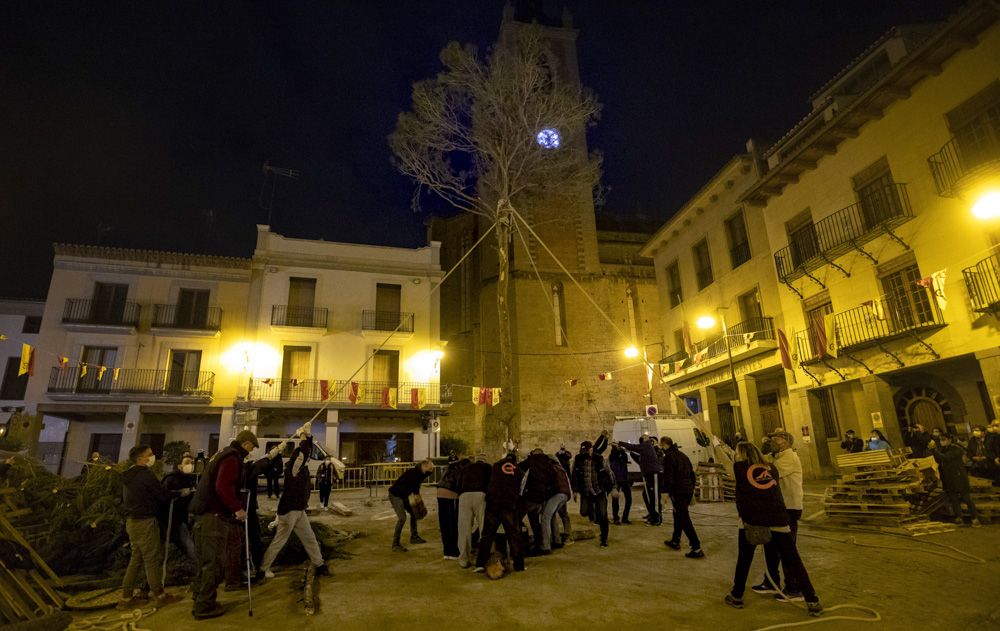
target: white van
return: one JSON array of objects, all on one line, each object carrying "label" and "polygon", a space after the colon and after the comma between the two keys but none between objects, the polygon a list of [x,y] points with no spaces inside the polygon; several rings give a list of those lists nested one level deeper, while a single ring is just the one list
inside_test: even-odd
[{"label": "white van", "polygon": [[[688,456],[694,466],[703,461],[707,461],[715,456],[710,437],[699,430],[694,422],[685,416],[659,415],[653,417],[617,417],[612,432],[612,440],[637,444],[641,435],[659,438],[670,437],[682,452]],[[630,478],[634,481],[641,480],[639,465],[629,457],[629,466]]]}]

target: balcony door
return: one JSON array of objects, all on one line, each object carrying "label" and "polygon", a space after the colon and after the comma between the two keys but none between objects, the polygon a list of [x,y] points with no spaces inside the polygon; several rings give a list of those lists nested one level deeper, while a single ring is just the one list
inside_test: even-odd
[{"label": "balcony door", "polygon": [[91,307],[91,322],[109,324],[119,324],[124,322],[124,318],[129,286],[125,284],[114,284],[97,282],[95,286]]},{"label": "balcony door", "polygon": [[202,329],[207,327],[208,310],[210,294],[210,290],[181,289],[179,293],[174,325],[183,328]]},{"label": "balcony door", "polygon": [[377,382],[376,387],[398,387],[399,379],[399,351],[393,350],[378,350],[372,360],[371,369],[372,381]]},{"label": "balcony door", "polygon": [[896,331],[906,330],[924,325],[932,324],[936,322],[935,306],[929,295],[929,290],[917,283],[921,278],[917,265],[911,265],[899,271],[886,275],[881,279],[887,300],[887,310]]},{"label": "balcony door", "polygon": [[199,385],[200,366],[202,352],[197,350],[171,350],[167,378],[167,388],[169,393],[183,393],[197,390]]},{"label": "balcony door", "polygon": [[311,347],[305,346],[285,346],[283,354],[281,389],[281,400],[299,400],[304,399],[305,387],[304,381],[310,377],[312,364],[311,357]]},{"label": "balcony door", "polygon": [[[82,369],[77,389],[78,392],[110,392],[113,376],[113,371],[116,361],[117,347],[95,347],[85,346],[81,358],[81,364],[86,364],[87,368],[85,375]],[[101,367],[107,368],[102,375]]]},{"label": "balcony door", "polygon": [[818,255],[820,251],[817,232],[810,216],[794,225],[788,226],[788,234],[792,257],[793,268],[797,268],[810,259]]},{"label": "balcony door", "polygon": [[313,320],[315,305],[316,279],[312,278],[303,278],[291,277],[289,281],[289,286],[286,325],[309,327],[314,325]]},{"label": "balcony door", "polygon": [[378,330],[391,331],[396,329],[400,325],[401,303],[401,286],[396,284],[388,284],[378,283],[376,289],[376,318]]},{"label": "balcony door", "polygon": [[760,324],[759,320],[763,318],[763,312],[758,289],[755,289],[739,296],[739,306],[742,322],[751,323],[751,328],[744,332],[751,332],[756,326]]},{"label": "balcony door", "polygon": [[902,210],[901,203],[887,160],[883,158],[853,178],[865,231],[871,230],[886,221],[901,214]]}]

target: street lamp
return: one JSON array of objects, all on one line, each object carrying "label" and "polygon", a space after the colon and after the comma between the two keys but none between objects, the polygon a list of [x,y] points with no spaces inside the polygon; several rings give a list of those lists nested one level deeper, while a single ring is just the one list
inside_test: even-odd
[{"label": "street lamp", "polygon": [[1000,191],[991,191],[982,195],[972,207],[972,213],[977,219],[990,220],[1000,218]]},{"label": "street lamp", "polygon": [[[723,312],[728,307],[718,307],[718,312],[727,353],[731,382],[734,392],[734,399],[730,401],[739,428],[742,435],[746,436],[746,430],[743,423],[743,419],[739,399],[739,391],[734,366],[731,345],[728,336],[726,321]],[[709,315],[698,317],[696,324],[700,329],[707,330],[713,328],[715,324],[715,318]]]},{"label": "street lamp", "polygon": [[640,353],[638,349],[634,346],[628,346],[624,351],[624,355],[628,358],[633,359],[638,357]]}]

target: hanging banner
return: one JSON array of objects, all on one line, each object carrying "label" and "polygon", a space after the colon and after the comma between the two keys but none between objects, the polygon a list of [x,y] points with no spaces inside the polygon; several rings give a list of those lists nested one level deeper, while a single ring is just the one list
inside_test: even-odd
[{"label": "hanging banner", "polygon": [[947,308],[947,299],[945,293],[945,284],[947,273],[947,269],[942,269],[932,274],[932,288],[939,307],[942,312]]},{"label": "hanging banner", "polygon": [[410,388],[410,407],[413,409],[419,409],[423,408],[425,404],[426,392],[424,388]]},{"label": "hanging banner", "polygon": [[359,404],[363,402],[365,394],[365,389],[363,385],[358,382],[351,382],[348,389],[348,399],[353,404]]},{"label": "hanging banner", "polygon": [[824,333],[826,340],[826,353],[834,358],[838,357],[839,345],[837,337],[835,315],[832,313],[824,315],[823,319]]},{"label": "hanging banner", "polygon": [[326,401],[329,397],[329,380],[320,380],[319,385],[320,383],[320,396],[321,400]]},{"label": "hanging banner", "polygon": [[381,395],[381,407],[396,408],[397,406],[397,388],[393,387],[383,387]]},{"label": "hanging banner", "polygon": [[597,379],[600,381],[609,381],[613,379],[613,376],[611,372],[606,372],[608,373],[601,373],[597,375]]},{"label": "hanging banner", "polygon": [[34,350],[29,344],[22,344],[22,350],[19,368],[18,372],[18,376],[25,375],[33,376],[34,368]]}]

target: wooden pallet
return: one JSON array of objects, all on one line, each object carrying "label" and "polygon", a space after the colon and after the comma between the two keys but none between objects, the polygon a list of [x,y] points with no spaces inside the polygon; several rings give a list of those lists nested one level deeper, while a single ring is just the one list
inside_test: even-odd
[{"label": "wooden pallet", "polygon": [[836,463],[838,468],[848,468],[878,466],[882,465],[894,467],[899,465],[906,461],[906,456],[886,450],[876,450],[857,453],[836,455]]},{"label": "wooden pallet", "polygon": [[873,532],[878,532],[890,534],[896,534],[914,537],[956,531],[956,526],[939,522],[925,521],[919,521],[904,524],[894,525],[881,525],[849,524],[848,528]]},{"label": "wooden pallet", "polygon": [[851,503],[831,503],[829,502],[824,504],[824,510],[828,515],[839,514],[837,515],[850,514],[872,514],[899,515],[906,515],[910,513],[910,507],[909,503],[897,504]]}]

